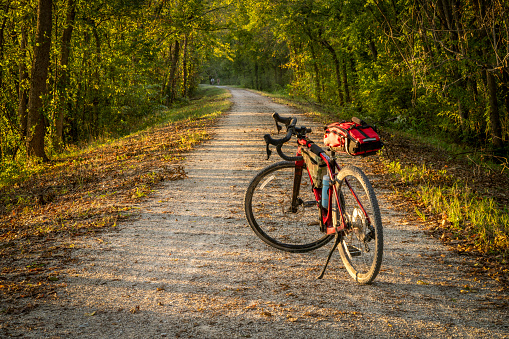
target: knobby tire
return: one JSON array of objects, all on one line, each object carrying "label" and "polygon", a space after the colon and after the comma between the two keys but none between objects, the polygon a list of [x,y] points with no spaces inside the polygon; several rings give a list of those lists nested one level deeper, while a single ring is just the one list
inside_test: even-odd
[{"label": "knobby tire", "polygon": [[[346,219],[347,228],[342,233],[343,238],[338,247],[342,260],[349,274],[360,284],[368,284],[372,282],[380,271],[383,252],[383,231],[380,211],[375,193],[366,175],[357,167],[348,165],[342,168],[337,176],[336,191],[339,196],[342,212]],[[340,219],[338,206],[334,198],[333,205],[333,223]],[[361,204],[367,215],[363,211]]]},{"label": "knobby tire", "polygon": [[295,162],[283,161],[269,166],[261,170],[252,180],[247,189],[245,197],[245,213],[251,227],[257,236],[267,244],[280,250],[291,252],[307,252],[321,247],[330,241],[334,236],[320,232],[318,209],[307,171],[304,166],[300,187],[299,199],[300,203],[296,211],[292,211],[291,204],[295,173]]}]

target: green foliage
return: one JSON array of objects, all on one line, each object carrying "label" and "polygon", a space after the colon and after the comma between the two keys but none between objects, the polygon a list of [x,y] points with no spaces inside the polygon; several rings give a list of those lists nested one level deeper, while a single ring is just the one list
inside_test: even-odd
[{"label": "green foliage", "polygon": [[[411,187],[412,193],[418,201],[422,202],[428,213],[441,215],[444,225],[448,223],[459,232],[466,233],[468,237],[474,240],[477,250],[485,252],[501,253],[505,255],[509,255],[507,251],[509,247],[509,211],[506,206],[499,206],[493,198],[484,196],[482,192],[476,192],[463,182],[458,180],[453,182],[445,169],[434,170],[425,165],[419,166],[414,165],[404,166],[398,161],[385,162],[387,171],[397,176],[400,181]],[[425,222],[426,214],[415,206],[415,213]]]},{"label": "green foliage", "polygon": [[[226,89],[210,86],[200,86],[197,90],[197,98],[181,104],[173,108],[162,108],[135,121],[128,128],[131,133],[145,130],[157,125],[179,122],[187,120],[212,119],[216,118],[229,108],[232,103],[228,100],[231,95]],[[45,170],[45,166],[39,161],[30,161],[19,155],[16,160],[12,161],[4,158],[0,165],[0,189],[7,187],[14,186],[26,180],[35,174],[41,173]],[[103,135],[98,141],[90,145],[86,148],[80,148],[70,145],[61,153],[55,154],[55,158],[61,161],[69,157],[75,157],[84,152],[88,152],[104,144],[110,144],[113,138]],[[196,144],[199,141],[205,139],[207,135],[198,132],[191,135],[185,135],[183,141],[187,146]],[[133,194],[140,197],[148,192],[140,186]],[[125,160],[126,154],[120,156],[117,160]],[[77,184],[81,185],[79,179]]]},{"label": "green foliage", "polygon": [[415,126],[417,122],[413,121],[415,110],[412,103],[412,80],[407,75],[383,74],[377,76],[376,78],[367,74],[363,77],[359,87],[363,90],[359,94],[362,107],[372,118],[373,121],[383,121],[395,117],[399,117],[399,122],[409,124]]},{"label": "green foliage", "polygon": [[[42,113],[45,123],[45,152],[54,158],[66,147],[86,144],[93,140],[130,134],[140,125],[146,124],[169,108],[186,104],[195,93],[201,80],[200,72],[205,61],[213,56],[208,47],[212,45],[223,46],[214,32],[219,27],[227,27],[226,19],[229,5],[221,1],[189,1],[177,3],[158,3],[139,1],[103,1],[87,2],[80,0],[58,0],[54,2],[53,29],[49,71]],[[26,109],[31,82],[31,72],[35,29],[37,21],[37,1],[31,0],[23,2],[14,2],[0,8],[1,27],[0,36],[0,159],[3,174],[15,171],[22,177],[26,161],[26,130],[27,118],[21,112]],[[64,34],[69,27],[73,27],[69,42],[64,41]],[[20,99],[23,93],[27,96],[25,101]],[[61,132],[58,121],[62,121]],[[214,48],[215,53],[222,48]]]},{"label": "green foliage", "polygon": [[40,162],[33,162],[31,163],[23,159],[13,161],[4,159],[0,164],[0,188],[14,185],[18,182],[25,180],[35,173],[40,172],[43,168]]},{"label": "green foliage", "polygon": [[[507,27],[507,4],[500,0],[473,5],[466,1],[442,1],[435,5],[428,2],[418,5],[404,1],[387,2],[354,0],[346,1],[301,1],[271,2],[257,0],[241,2],[232,21],[235,30],[221,37],[227,45],[228,59],[220,57],[210,59],[206,69],[206,80],[219,77],[227,83],[268,91],[275,91],[318,103],[335,114],[342,115],[345,110],[355,112],[374,122],[383,122],[395,118],[394,128],[440,137],[450,142],[474,144],[485,147],[499,137],[506,146],[509,138],[508,112],[509,108],[509,70],[499,55],[505,55],[509,39],[506,32],[496,27]],[[490,89],[486,80],[486,72],[495,76],[496,87]],[[453,11],[443,10],[442,6],[447,6]],[[499,44],[491,43],[494,36]],[[464,27],[458,32],[455,27]]]},{"label": "green foliage", "polygon": [[161,123],[169,123],[188,119],[192,120],[201,119],[212,119],[217,117],[230,107],[231,103],[228,99],[231,95],[227,90],[211,86],[201,85],[197,91],[197,96],[200,98],[170,109],[165,109],[150,116],[140,125],[143,126],[149,126]]},{"label": "green foliage", "polygon": [[445,220],[451,223],[454,228],[461,230],[466,230],[475,240],[478,250],[485,252],[505,252],[509,247],[509,214],[507,208],[500,208],[493,199],[484,197],[482,193],[474,192],[467,186],[457,184],[447,187],[439,187],[427,185],[421,186],[419,193],[418,193],[423,202],[429,207],[432,212],[442,214]]},{"label": "green foliage", "polygon": [[[374,122],[397,118],[395,127],[443,137],[458,143],[473,143],[485,147],[491,143],[502,153],[509,137],[508,98],[509,72],[503,58],[509,40],[506,30],[496,28],[508,26],[507,4],[501,0],[476,4],[465,1],[442,1],[435,5],[426,2],[421,5],[401,0],[390,3],[375,1],[300,1],[272,2],[264,0],[245,0],[237,2],[221,0],[170,2],[118,1],[74,1],[76,14],[73,20],[68,16],[70,0],[57,0],[54,5],[51,62],[43,111],[47,129],[46,148],[48,154],[56,155],[63,145],[85,143],[104,135],[114,136],[129,133],[132,125],[150,115],[188,100],[200,83],[209,83],[212,78],[220,80],[222,85],[236,85],[285,94],[317,103],[338,116],[354,112]],[[27,94],[31,84],[30,76],[37,14],[37,1],[31,0],[0,7],[0,16],[6,21],[1,32],[0,61],[0,118],[1,157],[15,159],[25,153],[24,126],[26,119],[19,113],[21,93]],[[65,49],[64,31],[69,27],[73,28],[69,46],[68,62],[61,64]],[[495,87],[488,86],[487,74],[495,76]],[[448,5],[456,15],[450,16],[440,7]],[[58,122],[63,116],[63,134],[59,133]],[[22,78],[24,68],[29,78]]]}]

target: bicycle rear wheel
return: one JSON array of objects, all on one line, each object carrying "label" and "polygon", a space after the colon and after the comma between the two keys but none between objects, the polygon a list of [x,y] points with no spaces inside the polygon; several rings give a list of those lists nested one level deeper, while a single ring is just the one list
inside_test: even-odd
[{"label": "bicycle rear wheel", "polygon": [[284,251],[293,252],[305,252],[313,250],[322,246],[329,242],[333,237],[320,232],[319,219],[319,212],[307,171],[303,169],[300,184],[300,192],[297,199],[298,204],[293,211],[291,205],[296,167],[294,162],[282,161],[267,167],[259,172],[252,180],[247,189],[245,197],[245,213],[251,227],[258,237],[271,246]]},{"label": "bicycle rear wheel", "polygon": [[[359,168],[352,166],[346,166],[339,171],[336,187],[346,224],[342,236],[342,240],[338,247],[343,262],[350,275],[360,284],[368,284],[372,282],[379,272],[382,263],[383,245],[383,230],[378,202],[373,189],[367,177]],[[333,203],[333,221],[335,225],[340,219],[337,203],[334,198]]]}]

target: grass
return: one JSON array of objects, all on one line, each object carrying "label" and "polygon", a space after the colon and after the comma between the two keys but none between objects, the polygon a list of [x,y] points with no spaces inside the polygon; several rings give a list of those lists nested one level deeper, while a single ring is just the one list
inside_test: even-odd
[{"label": "grass", "polygon": [[386,172],[394,175],[397,181],[405,184],[406,194],[414,197],[418,204],[424,207],[426,213],[415,206],[415,212],[421,220],[426,221],[426,215],[437,215],[442,229],[447,230],[451,240],[459,240],[463,242],[459,249],[470,252],[475,251],[485,254],[490,254],[498,257],[501,263],[509,263],[509,209],[495,200],[487,190],[484,192],[475,190],[459,177],[453,177],[444,169],[436,170],[425,164],[419,165],[408,164],[406,166],[397,161],[392,161],[382,157]]},{"label": "grass", "polygon": [[169,109],[158,111],[144,119],[141,124],[142,129],[149,128],[165,123],[169,123],[176,122],[188,119],[213,119],[219,116],[230,107],[230,103],[228,99],[231,96],[229,92],[224,89],[206,85],[202,85],[197,95],[198,97],[180,106]]},{"label": "grass", "polygon": [[440,187],[429,185],[421,185],[418,192],[421,201],[428,206],[431,212],[441,214],[444,223],[450,223],[451,228],[457,230],[458,233],[471,240],[476,250],[485,253],[501,254],[504,261],[509,261],[509,210],[506,208],[502,208],[491,198],[475,192],[467,186],[458,183],[448,187]]}]

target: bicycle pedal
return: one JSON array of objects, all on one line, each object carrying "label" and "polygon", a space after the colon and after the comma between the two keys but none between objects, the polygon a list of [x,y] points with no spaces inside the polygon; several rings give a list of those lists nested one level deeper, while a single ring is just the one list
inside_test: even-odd
[{"label": "bicycle pedal", "polygon": [[316,205],[317,204],[315,200],[310,200],[312,201],[303,201],[302,204],[304,207],[312,207]]},{"label": "bicycle pedal", "polygon": [[347,245],[347,249],[350,255],[350,256],[354,257],[361,256],[362,253],[361,250],[356,247],[352,245]]}]

